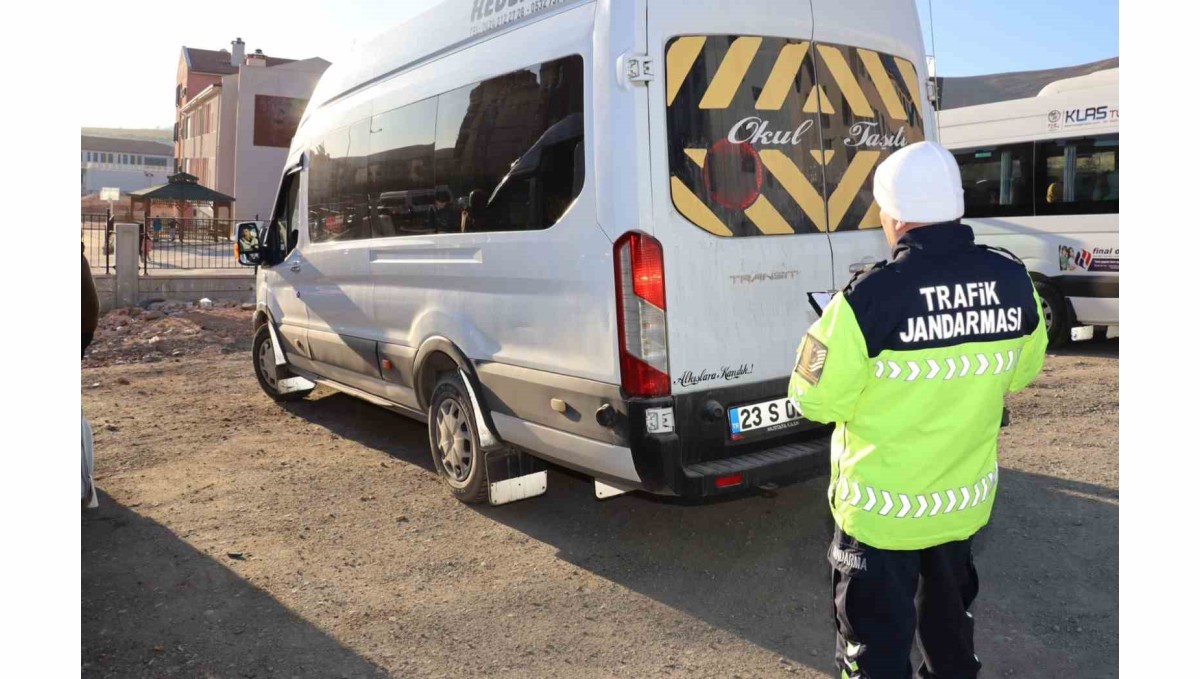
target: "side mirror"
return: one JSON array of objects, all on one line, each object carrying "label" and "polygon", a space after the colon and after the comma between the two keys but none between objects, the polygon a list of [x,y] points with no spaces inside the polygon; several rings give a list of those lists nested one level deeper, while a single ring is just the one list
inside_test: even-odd
[{"label": "side mirror", "polygon": [[258,266],[264,263],[263,258],[265,253],[260,242],[259,226],[258,222],[244,222],[236,225],[236,239],[234,249],[239,264],[246,266]]}]

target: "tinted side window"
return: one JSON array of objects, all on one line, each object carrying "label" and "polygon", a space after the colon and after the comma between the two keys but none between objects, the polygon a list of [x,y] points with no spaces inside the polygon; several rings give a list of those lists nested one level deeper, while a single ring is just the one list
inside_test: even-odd
[{"label": "tinted side window", "polygon": [[[372,118],[370,136],[370,193],[376,213],[374,236],[382,237],[431,232],[429,212],[435,208],[434,153],[434,136],[438,102],[435,97],[377,115]],[[449,204],[448,191],[443,191],[444,204]]]},{"label": "tinted side window", "polygon": [[328,133],[310,149],[308,192],[308,221],[311,243],[318,243],[333,240],[344,232],[343,217],[338,199],[339,189],[339,171],[343,167],[349,144],[349,131],[345,128]]},{"label": "tinted side window", "polygon": [[340,240],[353,240],[370,238],[372,234],[372,209],[370,196],[368,155],[371,129],[369,119],[365,119],[349,126],[348,132],[349,136],[348,150],[337,171],[337,182],[338,190],[334,208],[340,215],[341,231],[333,239]]},{"label": "tinted side window", "polygon": [[1037,214],[1051,215],[1113,213],[1118,212],[1119,169],[1119,144],[1117,134],[1037,143]]},{"label": "tinted side window", "polygon": [[524,69],[389,111],[328,134],[310,150],[309,205],[310,239],[315,242],[417,234],[544,229],[556,223],[582,189],[584,168],[583,61],[578,55]]},{"label": "tinted side window", "polygon": [[955,151],[955,156],[961,171],[964,193],[965,217],[972,218],[1027,215],[1033,215],[1032,144],[1022,144]]},{"label": "tinted side window", "polygon": [[435,156],[436,189],[449,192],[461,227],[465,231],[498,231],[540,229],[553,225],[582,189],[583,117],[583,58],[572,56],[511,73],[441,95],[438,99]]},{"label": "tinted side window", "polygon": [[270,227],[263,245],[271,251],[267,261],[272,264],[281,260],[288,255],[298,242],[298,200],[301,174],[296,171],[285,176],[272,214]]},{"label": "tinted side window", "polygon": [[280,225],[279,232],[284,242],[284,257],[298,244],[299,227],[298,222],[298,203],[301,174],[297,172],[290,175],[290,179],[286,193],[284,210],[279,221]]}]

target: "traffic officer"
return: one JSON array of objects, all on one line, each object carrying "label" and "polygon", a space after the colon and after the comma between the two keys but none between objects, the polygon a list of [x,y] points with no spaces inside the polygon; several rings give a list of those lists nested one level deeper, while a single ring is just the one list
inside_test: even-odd
[{"label": "traffic officer", "polygon": [[1041,370],[1047,338],[1040,302],[1024,266],[1016,259],[976,243],[971,228],[958,222],[964,212],[961,176],[953,156],[938,144],[921,141],[892,154],[875,172],[874,195],[893,257],[856,276],[831,301],[801,341],[788,395],[809,420],[836,423],[831,446],[831,481],[827,494],[837,529],[827,556],[831,564],[837,634],[836,657],[841,679],[911,679],[910,657],[914,632],[923,658],[919,677],[955,679],[976,677],[981,666],[973,647],[973,621],[969,608],[979,588],[971,553],[971,537],[987,523],[998,491],[997,441],[1006,394],[1026,387]]}]

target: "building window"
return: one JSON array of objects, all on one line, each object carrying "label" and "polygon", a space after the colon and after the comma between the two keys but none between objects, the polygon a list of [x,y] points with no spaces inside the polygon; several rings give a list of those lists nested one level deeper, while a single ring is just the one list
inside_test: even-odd
[{"label": "building window", "polygon": [[307,99],[261,95],[256,95],[255,102],[253,145],[260,146],[284,148],[289,147],[307,103]]}]

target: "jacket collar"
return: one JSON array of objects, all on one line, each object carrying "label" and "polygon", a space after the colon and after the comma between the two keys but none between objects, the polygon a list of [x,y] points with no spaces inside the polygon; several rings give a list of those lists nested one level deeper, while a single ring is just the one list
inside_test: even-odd
[{"label": "jacket collar", "polygon": [[900,237],[892,253],[893,261],[908,252],[938,255],[964,250],[975,246],[973,229],[969,226],[954,221],[932,224],[909,231]]}]

